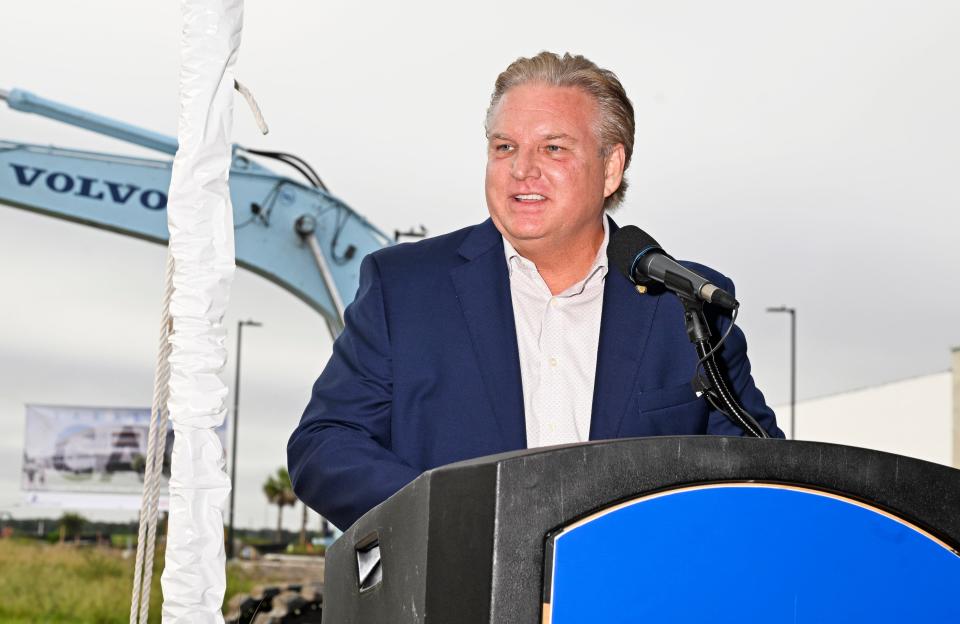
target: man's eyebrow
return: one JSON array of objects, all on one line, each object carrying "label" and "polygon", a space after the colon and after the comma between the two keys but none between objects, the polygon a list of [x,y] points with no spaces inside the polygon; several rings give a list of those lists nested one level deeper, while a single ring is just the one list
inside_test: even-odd
[{"label": "man's eyebrow", "polygon": [[[572,142],[576,142],[576,139],[565,133],[556,133],[545,136],[542,140],[548,141],[565,140]],[[507,135],[500,133],[493,133],[488,135],[487,140],[498,140],[513,141]]]}]

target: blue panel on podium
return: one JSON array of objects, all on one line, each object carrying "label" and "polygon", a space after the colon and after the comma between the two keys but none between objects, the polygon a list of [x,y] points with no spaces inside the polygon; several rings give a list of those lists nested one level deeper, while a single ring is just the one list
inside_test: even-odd
[{"label": "blue panel on podium", "polygon": [[960,622],[960,603],[955,596],[960,583],[960,557],[939,540],[900,518],[853,500],[813,490],[770,484],[718,484],[673,490],[628,501],[599,512],[552,534],[547,543],[543,621],[558,624],[593,622],[617,623],[676,622],[798,623],[897,622]]}]

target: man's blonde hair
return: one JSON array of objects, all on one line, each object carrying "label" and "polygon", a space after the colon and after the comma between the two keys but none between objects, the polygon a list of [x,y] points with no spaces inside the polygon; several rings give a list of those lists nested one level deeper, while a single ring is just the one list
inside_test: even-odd
[{"label": "man's blonde hair", "polygon": [[[623,144],[625,153],[624,173],[630,164],[634,144],[635,124],[633,107],[620,81],[612,71],[603,69],[581,55],[565,53],[562,57],[552,52],[544,51],[530,58],[522,57],[513,62],[497,77],[486,117],[486,129],[489,135],[489,123],[494,109],[509,89],[526,83],[540,83],[552,86],[580,88],[596,100],[599,111],[597,137],[601,144],[601,155],[605,158],[616,144]],[[605,199],[604,208],[610,210],[618,206],[623,200],[628,184],[625,176],[618,189]]]}]

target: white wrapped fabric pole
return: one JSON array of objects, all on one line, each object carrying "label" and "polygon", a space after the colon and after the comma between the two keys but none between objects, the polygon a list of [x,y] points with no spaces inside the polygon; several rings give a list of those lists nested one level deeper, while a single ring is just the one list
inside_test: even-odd
[{"label": "white wrapped fabric pole", "polygon": [[167,545],[162,577],[164,622],[223,622],[221,610],[225,588],[223,511],[230,487],[222,446],[214,430],[225,419],[227,388],[219,376],[226,360],[225,330],[222,324],[235,268],[232,210],[228,184],[231,155],[234,77],[232,69],[239,49],[243,0],[182,0],[183,26],[181,37],[179,148],[174,160],[168,206],[169,246],[174,261],[173,290],[170,307],[173,324],[168,407],[175,433],[171,467]]}]

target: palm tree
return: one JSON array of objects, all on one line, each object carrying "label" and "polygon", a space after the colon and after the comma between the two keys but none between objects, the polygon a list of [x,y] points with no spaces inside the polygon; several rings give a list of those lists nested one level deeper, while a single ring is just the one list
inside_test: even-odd
[{"label": "palm tree", "polygon": [[277,471],[275,475],[270,475],[263,485],[263,491],[269,502],[278,506],[278,517],[275,542],[282,542],[282,510],[284,506],[292,506],[298,501],[293,491],[291,480],[288,472],[286,468],[281,467]]}]

